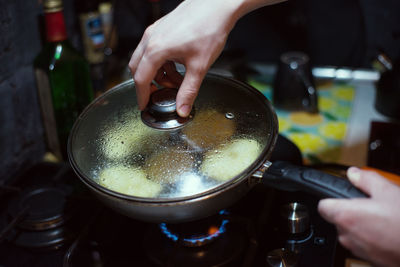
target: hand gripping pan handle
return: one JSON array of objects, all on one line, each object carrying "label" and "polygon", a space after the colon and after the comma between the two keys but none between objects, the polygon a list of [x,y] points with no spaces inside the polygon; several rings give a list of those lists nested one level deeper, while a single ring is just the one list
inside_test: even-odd
[{"label": "hand gripping pan handle", "polygon": [[289,163],[279,161],[273,163],[263,175],[263,183],[268,186],[287,191],[292,191],[301,190],[318,196],[324,198],[363,198],[368,196],[359,190],[346,179],[328,174],[314,169],[293,165]]}]

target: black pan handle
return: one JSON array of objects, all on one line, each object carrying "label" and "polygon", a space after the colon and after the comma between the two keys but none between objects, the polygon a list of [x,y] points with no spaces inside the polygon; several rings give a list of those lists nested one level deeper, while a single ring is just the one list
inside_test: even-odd
[{"label": "black pan handle", "polygon": [[363,198],[368,196],[359,190],[346,179],[331,175],[314,169],[293,165],[286,162],[278,161],[273,163],[263,175],[263,183],[268,186],[287,191],[294,191],[298,190],[305,191],[324,198]]}]

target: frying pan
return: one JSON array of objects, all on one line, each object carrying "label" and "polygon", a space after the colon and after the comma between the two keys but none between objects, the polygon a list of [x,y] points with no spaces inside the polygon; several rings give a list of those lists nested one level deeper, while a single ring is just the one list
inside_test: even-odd
[{"label": "frying pan", "polygon": [[[95,195],[98,199],[111,208],[125,215],[142,221],[176,223],[194,220],[209,216],[231,205],[241,198],[255,185],[260,183],[283,190],[301,190],[323,197],[346,198],[367,197],[345,179],[312,169],[277,161],[272,164],[269,160],[278,136],[278,124],[276,115],[270,103],[259,91],[248,85],[234,79],[208,73],[203,82],[192,113],[187,120],[177,117],[174,104],[175,94],[167,96],[158,89],[158,97],[151,97],[150,105],[157,106],[151,111],[151,107],[140,113],[136,107],[135,83],[131,80],[118,85],[95,100],[84,110],[75,123],[71,132],[68,143],[68,156],[72,167],[80,179]],[[229,159],[224,166],[215,166],[212,170],[221,171],[225,179],[210,179],[208,173],[199,172],[208,156],[221,152],[217,148],[226,147],[234,141],[248,139],[255,140],[258,145],[257,154],[241,169],[232,174],[228,174],[239,165]],[[160,154],[164,155],[157,171],[147,172],[146,182],[164,184],[163,189],[155,195],[147,196],[141,194],[147,187],[134,193],[122,192],[104,184],[102,179],[118,179],[124,175],[112,166],[119,166],[125,170],[131,168],[148,170],[153,157]],[[181,185],[194,178],[209,181],[206,183],[190,183],[183,192]],[[171,175],[166,181],[153,179],[161,172],[161,177]],[[193,173],[187,174],[186,161],[191,158],[190,169]],[[185,174],[179,179],[175,179],[179,174],[178,170],[183,169]],[[238,155],[238,163],[250,157]],[[159,112],[158,108],[167,108],[166,113]],[[103,169],[111,169],[104,178]],[[162,116],[155,118],[147,118],[157,114]],[[123,133],[130,137],[120,139]],[[124,191],[130,185],[121,187]],[[232,120],[233,124],[225,120]]]}]

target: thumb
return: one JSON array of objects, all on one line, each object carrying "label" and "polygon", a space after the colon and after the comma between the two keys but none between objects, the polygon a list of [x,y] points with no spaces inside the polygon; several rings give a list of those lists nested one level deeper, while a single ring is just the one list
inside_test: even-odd
[{"label": "thumb", "polygon": [[383,177],[376,172],[368,171],[364,171],[359,169],[355,167],[350,167],[347,171],[347,175],[350,181],[358,188],[369,195],[373,196],[382,192],[384,193],[386,187],[392,184]]},{"label": "thumb", "polygon": [[178,115],[182,117],[187,117],[190,113],[194,102],[197,95],[203,79],[205,75],[205,72],[196,70],[189,67],[186,72],[182,83],[180,87],[178,92],[176,101],[177,111]]}]

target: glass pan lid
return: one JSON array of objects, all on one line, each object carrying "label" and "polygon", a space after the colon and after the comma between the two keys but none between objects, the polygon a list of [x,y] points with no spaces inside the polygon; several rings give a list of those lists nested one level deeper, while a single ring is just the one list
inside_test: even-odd
[{"label": "glass pan lid", "polygon": [[106,192],[129,198],[139,198],[143,201],[167,200],[189,198],[214,191],[224,185],[234,183],[254,172],[270,152],[272,142],[277,130],[276,117],[268,101],[257,90],[234,80],[214,75],[206,75],[194,105],[195,111],[192,118],[181,127],[161,130],[150,127],[142,121],[141,114],[137,107],[134,84],[132,80],[115,87],[93,102],[83,113],[75,124],[70,136],[69,153],[72,164],[83,179]]}]

